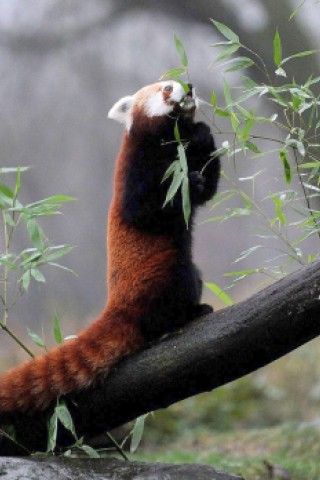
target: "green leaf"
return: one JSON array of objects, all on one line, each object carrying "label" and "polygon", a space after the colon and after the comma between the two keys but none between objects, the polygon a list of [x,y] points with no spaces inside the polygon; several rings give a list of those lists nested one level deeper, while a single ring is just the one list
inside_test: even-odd
[{"label": "green leaf", "polygon": [[180,166],[180,162],[179,160],[175,160],[175,161],[171,163],[169,167],[167,169],[161,181],[161,184],[177,171],[180,172],[181,167]]},{"label": "green leaf", "polygon": [[58,419],[56,411],[54,411],[54,412],[51,416],[48,423],[48,437],[47,448],[47,452],[52,452],[55,450],[56,446],[57,439],[58,423]]},{"label": "green leaf", "polygon": [[59,420],[66,429],[71,432],[75,439],[77,439],[77,436],[73,420],[69,411],[65,403],[61,401],[60,401],[58,405],[55,407],[55,411],[57,416]]},{"label": "green leaf", "polygon": [[298,12],[302,7],[305,4],[306,0],[302,0],[302,1],[295,9],[291,14],[289,18],[289,21],[293,20],[292,19]]},{"label": "green leaf", "polygon": [[225,100],[227,107],[233,103],[231,93],[231,91],[228,85],[228,84],[224,78],[223,80],[223,88]]},{"label": "green leaf", "polygon": [[237,195],[238,195],[238,192],[236,191],[224,191],[226,192],[222,192],[214,197],[215,201],[212,205],[211,204],[210,210],[213,210],[223,203],[227,201]]},{"label": "green leaf", "polygon": [[262,245],[256,245],[242,252],[238,258],[233,262],[236,263],[237,263],[242,260],[246,258],[252,254],[252,253],[261,248],[262,248]]},{"label": "green leaf", "polygon": [[274,61],[275,65],[279,68],[282,62],[282,45],[280,35],[278,29],[277,29],[274,37],[273,44],[273,49]]},{"label": "green leaf", "polygon": [[222,23],[214,20],[212,19],[210,19],[211,21],[218,30],[222,35],[233,43],[239,44],[240,42],[238,35],[237,35],[228,27]]},{"label": "green leaf", "polygon": [[16,178],[16,182],[14,196],[16,197],[18,194],[20,190],[21,186],[21,168],[19,167],[18,166]]},{"label": "green leaf", "polygon": [[228,72],[232,72],[241,70],[249,68],[253,65],[254,65],[254,63],[250,58],[246,57],[236,57],[238,58],[234,59],[235,65],[225,70],[226,74]]},{"label": "green leaf", "polygon": [[255,274],[260,272],[260,269],[246,269],[248,270],[244,270],[231,272],[224,273],[223,276],[227,277],[232,276],[247,276]]},{"label": "green leaf", "polygon": [[22,284],[22,288],[26,291],[28,290],[30,283],[31,276],[30,271],[31,270],[27,270],[22,276],[20,280],[21,280]]},{"label": "green leaf", "polygon": [[297,142],[297,148],[301,156],[304,157],[306,153],[304,144],[302,143],[304,142],[298,141]]},{"label": "green leaf", "polygon": [[38,282],[41,283],[45,283],[46,281],[44,275],[38,269],[32,268],[30,271],[31,276]]},{"label": "green leaf", "polygon": [[[283,212],[283,203],[280,198],[278,198],[275,194],[271,194],[271,196],[270,196],[274,204],[275,210],[276,215],[278,220],[279,220],[280,224],[284,226],[287,223],[286,218]],[[271,221],[271,225],[272,224],[275,222]]]},{"label": "green leaf", "polygon": [[42,231],[35,220],[34,219],[31,219],[27,220],[27,228],[30,238],[32,242],[39,250],[43,249],[42,239],[43,235]]},{"label": "green leaf", "polygon": [[68,245],[63,245],[59,246],[51,247],[50,253],[45,255],[44,259],[41,262],[41,264],[47,263],[62,257],[63,256],[69,253],[75,247]]},{"label": "green leaf", "polygon": [[275,72],[276,75],[278,76],[287,77],[286,71],[281,67],[279,67]]},{"label": "green leaf", "polygon": [[0,200],[1,200],[5,203],[12,205],[13,200],[14,198],[14,194],[12,190],[6,185],[2,183],[0,183]]},{"label": "green leaf", "polygon": [[191,212],[190,192],[189,191],[189,180],[187,176],[183,178],[182,187],[182,198],[183,210],[184,218],[187,228],[188,228]]},{"label": "green leaf", "polygon": [[53,204],[55,205],[67,202],[73,201],[76,199],[73,197],[62,195],[56,195],[54,196],[48,197],[39,201],[30,204],[26,206],[26,208],[38,206],[43,205],[49,205]]},{"label": "green leaf", "polygon": [[182,182],[184,177],[185,177],[184,172],[181,172],[176,175],[173,176],[172,182],[168,190],[165,201],[163,207],[164,207],[173,199],[179,188]]},{"label": "green leaf", "polygon": [[88,457],[98,459],[96,458],[101,458],[98,452],[93,448],[88,445],[82,445],[78,447],[85,452]]},{"label": "green leaf", "polygon": [[147,414],[146,414],[137,418],[134,425],[132,432],[132,434],[130,446],[130,453],[134,453],[137,449],[141,441],[143,434],[144,430],[145,420],[147,416]]},{"label": "green leaf", "polygon": [[175,35],[174,34],[174,39],[176,48],[181,62],[184,67],[187,67],[188,65],[188,59],[185,50],[184,46],[179,38]]},{"label": "green leaf", "polygon": [[188,168],[186,155],[184,146],[181,143],[178,147],[178,155],[181,168],[181,169],[186,176],[188,172]]},{"label": "green leaf", "polygon": [[[293,110],[296,112],[298,112],[302,102],[303,102],[303,99],[300,97],[296,95],[292,95],[292,102]],[[302,113],[301,111],[300,113]]]},{"label": "green leaf", "polygon": [[244,143],[244,147],[257,154],[260,154],[261,152],[261,151],[258,146],[251,142],[252,141],[246,140]]},{"label": "green leaf", "polygon": [[42,338],[37,334],[28,328],[27,327],[27,331],[28,335],[36,345],[42,348],[45,348],[45,344]]},{"label": "green leaf", "polygon": [[166,71],[161,77],[161,79],[173,77],[178,77],[186,73],[186,69],[184,68],[176,68]]},{"label": "green leaf", "polygon": [[242,140],[248,140],[249,136],[250,133],[252,129],[256,122],[256,119],[253,117],[246,119],[243,129],[240,131],[240,135]]},{"label": "green leaf", "polygon": [[179,129],[177,121],[176,122],[174,128],[174,136],[176,141],[180,144],[181,142],[181,138]]},{"label": "green leaf", "polygon": [[77,273],[71,269],[60,264],[52,262],[47,262],[49,263],[47,264],[55,267],[69,272],[76,276],[77,276]]},{"label": "green leaf", "polygon": [[214,111],[216,115],[223,117],[230,117],[231,115],[231,113],[223,109],[217,108],[216,107]]},{"label": "green leaf", "polygon": [[291,166],[287,156],[287,151],[285,150],[280,150],[279,153],[280,160],[282,161],[284,172],[286,184],[290,184],[292,182],[292,178],[293,176]]},{"label": "green leaf", "polygon": [[319,50],[309,50],[307,51],[299,52],[299,53],[292,55],[283,59],[281,63],[282,65],[288,61],[292,59],[299,58],[315,54],[319,52]]},{"label": "green leaf", "polygon": [[316,162],[308,162],[300,164],[299,163],[299,168],[308,169],[316,168],[320,168],[320,161]]},{"label": "green leaf", "polygon": [[211,96],[210,98],[211,104],[215,110],[216,106],[217,108],[217,98],[216,94],[214,90],[212,90]]},{"label": "green leaf", "polygon": [[222,60],[227,58],[237,51],[240,47],[240,45],[238,44],[232,44],[230,45],[216,57],[213,63],[215,64]]},{"label": "green leaf", "polygon": [[55,314],[53,317],[53,326],[54,336],[55,340],[58,345],[63,343],[63,336],[62,334],[60,321],[59,317]]},{"label": "green leaf", "polygon": [[12,270],[17,270],[18,268],[18,266],[10,261],[11,260],[7,260],[10,258],[10,259],[14,258],[14,256],[8,255],[3,255],[1,256],[0,257],[0,265],[3,265],[7,267]]},{"label": "green leaf", "polygon": [[3,167],[1,168],[0,169],[0,175],[4,173],[16,173],[19,169],[22,172],[29,170],[32,167]]},{"label": "green leaf", "polygon": [[224,303],[229,306],[233,305],[234,303],[230,296],[222,289],[216,284],[214,283],[208,282],[204,282],[205,286],[209,289]]}]

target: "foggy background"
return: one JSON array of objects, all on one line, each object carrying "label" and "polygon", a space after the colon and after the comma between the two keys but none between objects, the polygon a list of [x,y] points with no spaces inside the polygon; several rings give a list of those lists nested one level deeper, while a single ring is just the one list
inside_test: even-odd
[{"label": "foggy background", "polygon": [[[298,16],[288,23],[289,14],[301,1],[277,0],[177,0],[173,1],[77,0],[35,0],[28,2],[21,0],[0,0],[0,93],[1,103],[0,126],[1,166],[32,165],[33,169],[23,174],[22,202],[28,203],[56,194],[75,196],[77,201],[63,205],[63,216],[55,216],[41,223],[50,240],[56,244],[73,244],[77,247],[60,262],[77,272],[77,277],[60,270],[44,268],[47,282],[44,286],[32,282],[28,293],[11,312],[10,327],[26,338],[26,326],[41,333],[42,326],[49,333],[52,314],[59,313],[65,335],[76,332],[99,314],[106,301],[105,273],[106,269],[105,234],[107,208],[111,200],[114,165],[122,133],[122,126],[106,118],[107,111],[120,97],[131,94],[144,85],[158,80],[164,72],[180,65],[173,41],[173,32],[183,41],[189,58],[191,77],[199,95],[208,101],[213,88],[220,96],[217,103],[223,106],[221,70],[208,68],[218,52],[209,46],[220,39],[209,18],[225,23],[239,34],[242,42],[262,55],[269,67],[273,68],[272,41],[277,25],[284,43],[284,56],[318,47],[320,34],[318,26],[320,7],[312,2],[306,4]],[[241,251],[252,246],[254,227],[251,217],[230,222],[198,225],[195,231],[195,260],[202,271],[204,280],[224,285],[223,273],[235,269],[231,263]],[[16,362],[16,358],[12,352],[16,347],[4,332],[0,332],[0,359],[7,366]],[[303,71],[297,69],[294,73],[296,80],[305,80],[306,73],[320,75],[319,57],[312,56],[304,58]],[[230,293],[237,300],[247,297],[257,280],[240,285]],[[239,176],[247,176],[258,168],[239,161]],[[198,223],[210,216],[209,207],[205,207],[197,218]],[[261,102],[260,106],[265,117],[275,112]],[[227,139],[224,135],[215,135],[217,146]],[[273,162],[268,156],[268,169],[273,171],[270,181],[274,181]],[[206,302],[215,303],[215,298],[206,291]],[[239,77],[228,75],[230,85]],[[258,72],[249,71],[259,81]],[[22,239],[15,249],[23,248]]]}]

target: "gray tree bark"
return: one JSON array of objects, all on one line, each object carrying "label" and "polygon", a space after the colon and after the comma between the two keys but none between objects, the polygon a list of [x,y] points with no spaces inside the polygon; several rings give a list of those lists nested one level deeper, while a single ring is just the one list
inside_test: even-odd
[{"label": "gray tree bark", "polygon": [[[317,261],[266,288],[246,301],[194,321],[182,330],[135,354],[119,363],[105,380],[94,388],[68,398],[68,403],[79,434],[90,438],[104,431],[112,429],[125,423],[144,413],[166,407],[178,401],[201,392],[208,391],[243,376],[273,361],[291,351],[320,334],[320,261]],[[16,432],[16,439],[22,447],[12,442],[4,435],[0,436],[0,455],[25,454],[31,451],[46,449],[46,422],[50,409],[38,415],[14,415],[9,418],[0,417],[0,425],[8,421],[14,424]],[[66,432],[60,432],[59,441],[64,445],[69,441]]]}]

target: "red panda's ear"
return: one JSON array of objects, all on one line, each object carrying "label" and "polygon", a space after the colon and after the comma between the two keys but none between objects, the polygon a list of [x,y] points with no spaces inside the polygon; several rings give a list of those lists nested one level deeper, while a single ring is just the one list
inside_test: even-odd
[{"label": "red panda's ear", "polygon": [[126,96],[117,101],[114,105],[109,111],[108,114],[108,118],[116,120],[124,124],[128,127],[130,125],[131,121],[131,108],[133,104],[133,96]]}]

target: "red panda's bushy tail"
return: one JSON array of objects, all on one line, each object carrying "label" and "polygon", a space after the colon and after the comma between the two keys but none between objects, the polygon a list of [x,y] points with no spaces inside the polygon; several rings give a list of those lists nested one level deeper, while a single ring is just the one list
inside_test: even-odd
[{"label": "red panda's bushy tail", "polygon": [[108,373],[110,369],[120,358],[136,351],[143,343],[139,329],[136,322],[128,317],[128,312],[120,309],[116,311],[106,308],[100,317],[84,331],[75,338],[68,341],[44,355],[17,366],[0,377],[0,413],[22,411],[33,411],[42,410],[46,407],[56,398],[65,394],[83,389],[93,384],[98,376]]}]

